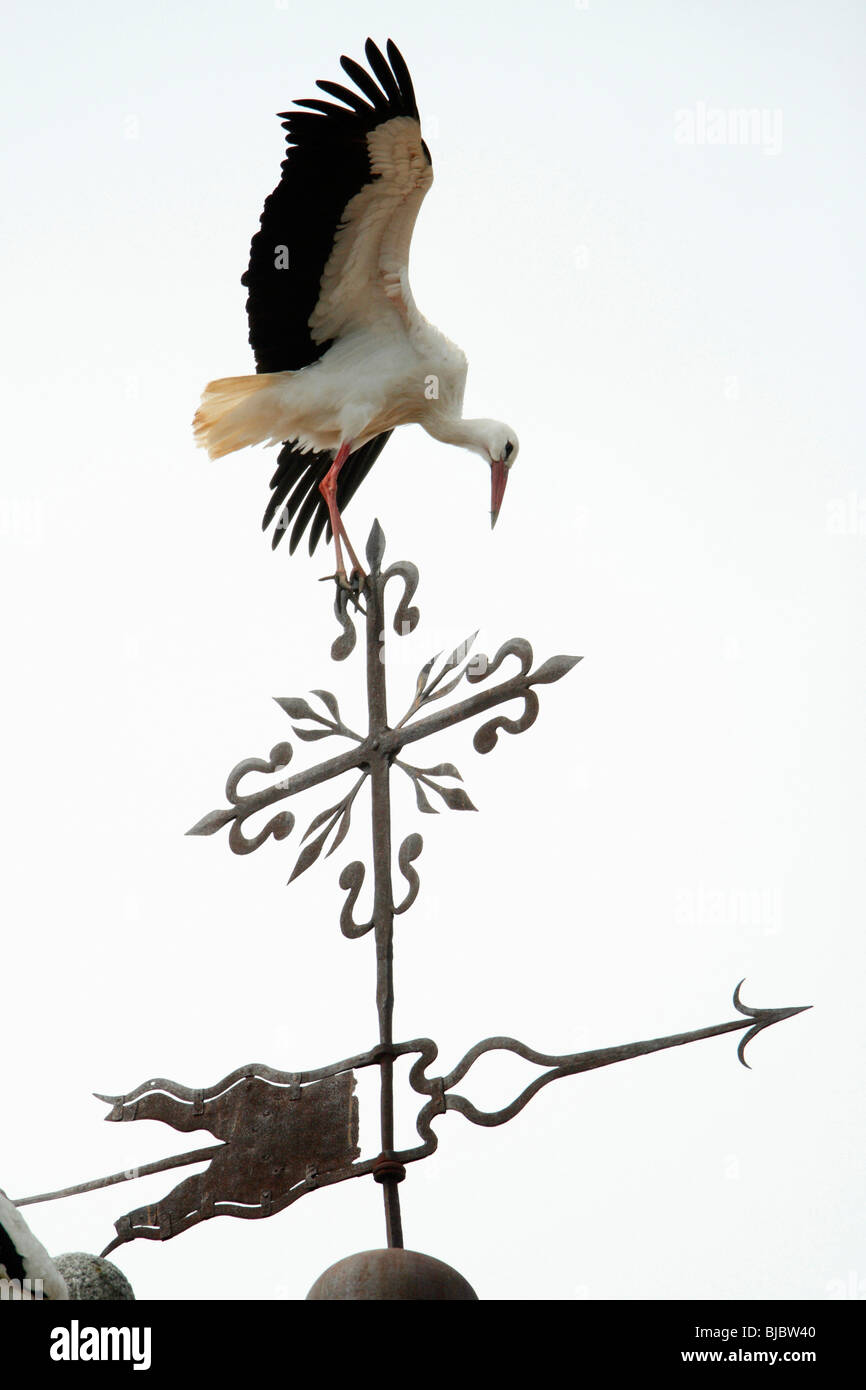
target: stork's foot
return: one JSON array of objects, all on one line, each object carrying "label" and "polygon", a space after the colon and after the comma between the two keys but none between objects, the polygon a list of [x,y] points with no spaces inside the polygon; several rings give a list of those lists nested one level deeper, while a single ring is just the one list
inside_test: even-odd
[{"label": "stork's foot", "polygon": [[367,576],[364,571],[355,567],[348,578],[344,568],[339,568],[333,575],[323,576],[320,582],[335,581],[337,588],[338,598],[344,599],[346,603],[353,603],[357,611],[366,614],[366,609],[360,604],[359,599],[365,587]]}]

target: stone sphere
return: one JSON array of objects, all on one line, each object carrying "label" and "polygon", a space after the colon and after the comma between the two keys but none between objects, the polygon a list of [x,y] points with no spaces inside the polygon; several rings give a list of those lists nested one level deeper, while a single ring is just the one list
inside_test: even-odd
[{"label": "stone sphere", "polygon": [[330,1267],[315,1281],[307,1296],[307,1300],[413,1300],[422,1301],[445,1300],[477,1300],[477,1295],[468,1282],[453,1268],[433,1257],[418,1252],[399,1249],[376,1249],[355,1254],[341,1260]]},{"label": "stone sphere", "polygon": [[134,1292],[127,1278],[117,1266],[102,1257],[81,1252],[60,1254],[54,1258],[54,1263],[66,1283],[70,1300],[86,1301],[97,1300],[135,1300]]}]

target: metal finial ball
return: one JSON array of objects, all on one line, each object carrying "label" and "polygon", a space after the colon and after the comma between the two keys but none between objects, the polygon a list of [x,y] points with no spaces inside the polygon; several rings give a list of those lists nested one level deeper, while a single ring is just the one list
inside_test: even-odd
[{"label": "metal finial ball", "polygon": [[316,1280],[307,1296],[307,1300],[344,1301],[372,1300],[377,1301],[437,1301],[442,1300],[477,1301],[478,1296],[464,1277],[442,1261],[418,1252],[395,1248],[360,1252],[335,1263]]}]

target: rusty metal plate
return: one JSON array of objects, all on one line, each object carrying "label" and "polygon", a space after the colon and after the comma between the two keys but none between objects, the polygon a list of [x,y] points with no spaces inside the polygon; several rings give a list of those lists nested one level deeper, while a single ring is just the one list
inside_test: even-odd
[{"label": "rusty metal plate", "polygon": [[114,1102],[114,1109],[107,1119],[118,1122],[155,1118],[181,1131],[206,1130],[222,1141],[204,1172],[187,1177],[160,1202],[128,1213],[116,1223],[117,1238],[108,1249],[137,1237],[166,1240],[213,1216],[268,1217],[319,1184],[320,1176],[351,1176],[352,1163],[358,1156],[358,1111],[354,1074],[349,1071],[302,1086],[294,1078],[278,1083],[268,1074],[233,1075],[226,1087],[213,1096],[164,1081],[147,1083],[128,1097],[99,1097]]}]

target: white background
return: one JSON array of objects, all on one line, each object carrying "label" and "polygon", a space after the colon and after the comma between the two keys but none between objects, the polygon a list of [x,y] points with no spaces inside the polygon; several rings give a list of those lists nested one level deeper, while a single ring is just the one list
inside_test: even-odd
[{"label": "white background", "polygon": [[[411,68],[437,177],[413,239],[412,281],[419,307],[469,354],[468,414],[505,417],[522,442],[497,530],[488,530],[489,477],[480,460],[408,428],[396,435],[346,516],[358,545],[378,514],[393,558],[420,565],[422,626],[390,652],[392,712],[402,712],[424,659],[480,626],[485,651],[514,634],[531,638],[539,661],[560,650],[586,657],[563,683],[543,689],[537,726],[479,759],[466,724],[427,746],[418,762],[457,761],[480,815],[418,816],[409,787],[395,784],[395,833],[424,832],[421,898],[397,927],[397,1037],[434,1036],[445,1071],[482,1036],[508,1033],[549,1052],[595,1048],[728,1020],[737,980],[747,1003],[816,1008],[758,1037],[745,1072],[729,1036],[553,1084],[502,1130],[440,1118],[438,1155],[411,1168],[402,1189],[406,1244],[455,1264],[485,1299],[835,1297],[866,1294],[863,1246],[864,598],[866,494],[863,459],[863,10],[855,3],[472,3],[260,3],[9,5],[3,64],[2,576],[4,593],[1,1187],[20,1197],[208,1143],[149,1123],[106,1127],[91,1091],[122,1092],[157,1074],[204,1087],[247,1060],[295,1070],[325,1065],[375,1040],[373,943],[339,935],[339,869],[367,851],[366,802],[359,800],[350,841],[286,888],[306,821],[335,799],[332,786],[299,798],[295,834],[244,859],[183,831],[222,799],[228,769],[292,734],[272,696],[333,688],[350,723],[362,720],[361,659],[334,667],[327,556],[273,554],[258,527],[275,455],[256,449],[213,463],[193,447],[189,420],[209,378],[252,370],[240,276],[284,147],[277,112],[375,39],[395,38]],[[380,1192],[366,1179],[312,1195],[270,1221],[213,1220],[168,1243],[137,1241],[114,1254],[141,1298],[301,1298],[326,1265],[383,1241]],[[168,1192],[181,1173],[29,1209],[32,1227],[52,1252],[102,1249],[119,1215]],[[515,1059],[480,1064],[461,1087],[478,1105],[504,1105],[536,1073]],[[701,142],[701,106],[764,113],[755,139]],[[364,1134],[375,1139],[376,1101],[361,1087]],[[293,771],[337,747],[298,744]]]}]

